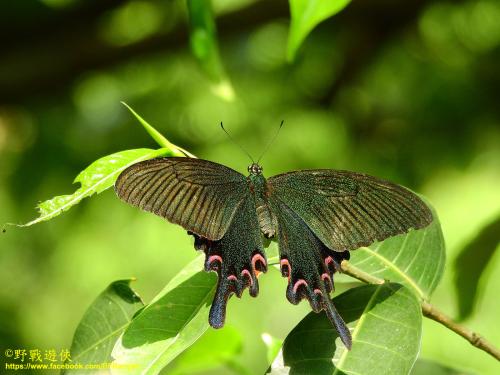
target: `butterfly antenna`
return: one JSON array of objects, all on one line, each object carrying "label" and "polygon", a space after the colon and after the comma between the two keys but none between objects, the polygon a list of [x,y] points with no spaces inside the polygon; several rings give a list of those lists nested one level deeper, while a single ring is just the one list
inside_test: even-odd
[{"label": "butterfly antenna", "polygon": [[259,157],[257,161],[257,165],[259,163],[261,159],[264,155],[269,149],[276,139],[283,125],[284,121],[285,120],[282,120],[279,127],[274,136],[271,140],[267,145],[264,150]]},{"label": "butterfly antenna", "polygon": [[226,134],[231,141],[235,144],[251,159],[252,163],[256,163],[255,162],[251,155],[237,142],[236,142],[226,129],[224,127],[222,121],[220,124],[222,129]]}]

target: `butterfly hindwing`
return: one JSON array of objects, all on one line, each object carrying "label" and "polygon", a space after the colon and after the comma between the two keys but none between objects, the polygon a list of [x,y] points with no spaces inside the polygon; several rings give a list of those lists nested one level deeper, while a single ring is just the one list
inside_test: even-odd
[{"label": "butterfly hindwing", "polygon": [[124,170],[119,176],[115,184],[115,191],[121,199],[144,210],[154,213],[200,236],[213,240],[221,239],[228,227],[238,207],[249,194],[245,176],[223,165],[200,159],[179,157],[169,157],[153,159],[137,163]]},{"label": "butterfly hindwing", "polygon": [[353,250],[398,234],[404,233],[413,228],[417,229],[427,226],[432,220],[432,213],[423,201],[415,194],[401,186],[367,175],[353,172],[332,170],[303,170],[274,176],[268,179],[268,188],[270,192],[296,213],[328,248],[337,251]]},{"label": "butterfly hindwing", "polygon": [[205,271],[216,271],[218,275],[218,281],[217,288],[209,316],[209,322],[212,327],[219,328],[223,326],[225,318],[226,306],[229,297],[235,293],[239,298],[247,286],[251,296],[256,297],[259,290],[257,276],[259,272],[267,272],[267,262],[263,250],[263,244],[256,213],[254,198],[249,196],[239,207],[225,235],[219,241],[211,241],[195,235],[195,248],[205,251]]},{"label": "butterfly hindwing", "polygon": [[270,204],[277,219],[277,237],[280,255],[280,267],[283,276],[288,278],[288,284],[286,293],[287,299],[292,303],[297,305],[304,297],[308,300],[314,312],[319,312],[324,310],[332,323],[336,328],[344,344],[350,349],[352,344],[352,339],[349,330],[335,308],[329,296],[334,287],[333,282],[334,274],[340,267],[340,262],[344,259],[349,259],[349,252],[336,252],[329,249],[322,243],[298,215],[278,199],[271,199]]}]

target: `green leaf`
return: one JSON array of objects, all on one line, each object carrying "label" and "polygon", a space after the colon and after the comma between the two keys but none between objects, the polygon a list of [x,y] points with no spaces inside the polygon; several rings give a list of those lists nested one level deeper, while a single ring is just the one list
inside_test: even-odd
[{"label": "green leaf", "polygon": [[[134,315],[143,305],[141,299],[129,286],[131,279],[116,281],[112,283],[101,293],[87,310],[79,324],[75,332],[70,350],[71,356],[71,363],[91,364],[108,363],[111,361],[111,351],[115,342],[124,329],[129,323]],[[69,374],[79,372],[75,370],[66,370],[61,373]]]},{"label": "green leaf", "polygon": [[182,148],[173,144],[166,139],[163,135],[147,122],[138,114],[127,104],[125,102],[121,102],[136,118],[141,124],[151,137],[163,148],[171,150],[173,156],[181,156],[195,157],[195,156]]},{"label": "green leaf", "polygon": [[420,346],[422,319],[420,303],[414,293],[400,284],[387,283],[380,285],[367,285],[351,289],[335,298],[334,303],[351,330],[353,338],[352,351],[347,351],[325,314],[309,313],[291,332],[285,340],[282,352],[282,364],[279,357],[271,367],[271,374],[310,374],[321,375],[325,374],[390,375],[408,374],[417,358]]},{"label": "green leaf", "polygon": [[290,30],[288,39],[287,54],[287,58],[289,62],[293,61],[300,46],[311,31],[321,22],[337,13],[349,4],[350,0],[289,0],[291,19]]},{"label": "green leaf", "polygon": [[72,194],[68,195],[57,196],[51,199],[38,204],[39,217],[25,224],[17,224],[7,223],[14,226],[25,227],[45,221],[49,220],[68,210],[73,206],[77,204],[83,199],[92,195],[97,194],[111,187],[120,173],[129,166],[141,161],[161,156],[183,156],[196,157],[187,151],[171,143],[132,109],[126,103],[122,102],[138,120],[155,141],[159,143],[162,148],[157,150],[149,149],[135,149],[118,152],[101,158],[97,160],[84,170],[75,178],[74,183],[80,183],[81,187]]},{"label": "green leaf", "polygon": [[202,271],[203,257],[198,257],[181,271],[133,320],[116,343],[112,353],[115,366],[134,366],[137,373],[146,374],[157,374],[183,351],[195,342],[208,328],[208,314],[210,305],[216,286],[216,274]]},{"label": "green leaf", "polygon": [[474,309],[479,293],[478,294],[479,285],[487,281],[483,277],[483,272],[488,266],[495,252],[499,248],[500,216],[482,229],[480,233],[461,250],[454,263],[455,267],[455,287],[458,299],[459,315],[460,319],[465,319],[470,316]]},{"label": "green leaf", "polygon": [[381,242],[376,243],[368,247],[363,247],[351,252],[350,264],[374,276],[403,284],[415,292],[420,298],[428,299],[438,284],[443,274],[445,261],[445,245],[440,223],[434,210],[434,220],[428,227],[418,230],[411,230],[409,233],[389,238]]},{"label": "green leaf", "polygon": [[72,194],[68,195],[58,196],[38,204],[39,217],[25,224],[16,225],[22,227],[26,227],[40,222],[49,220],[68,210],[83,199],[92,195],[100,193],[113,185],[118,175],[126,168],[138,162],[160,156],[168,156],[172,155],[172,149],[163,148],[158,150],[146,149],[136,149],[119,152],[101,158],[94,162],[84,170],[75,178],[74,183],[80,183],[81,187]]},{"label": "green leaf", "polygon": [[234,100],[235,95],[231,84],[226,75],[220,56],[217,42],[216,29],[213,13],[210,0],[188,0],[187,3],[191,30],[190,31],[190,43],[192,52],[209,78],[213,82],[212,91],[217,95],[226,100],[230,101]]},{"label": "green leaf", "polygon": [[220,330],[208,330],[198,341],[182,354],[173,362],[173,366],[165,371],[170,375],[174,375],[200,373],[226,365],[231,366],[234,361],[234,357],[241,352],[243,339],[238,330],[230,326],[226,326]]}]

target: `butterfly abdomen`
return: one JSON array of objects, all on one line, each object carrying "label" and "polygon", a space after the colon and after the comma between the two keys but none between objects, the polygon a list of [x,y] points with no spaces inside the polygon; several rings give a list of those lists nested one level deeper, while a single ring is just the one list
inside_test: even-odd
[{"label": "butterfly abdomen", "polygon": [[276,233],[277,221],[276,217],[269,206],[268,199],[269,194],[267,190],[268,188],[265,178],[261,175],[250,175],[248,178],[250,192],[254,195],[256,210],[260,228],[265,237],[269,238],[274,237],[275,233]]},{"label": "butterfly abdomen", "polygon": [[257,202],[260,200],[256,200],[257,206],[256,206],[259,223],[260,228],[263,234],[268,238],[270,238],[274,236],[276,232],[276,218],[270,209],[270,208],[266,202]]}]

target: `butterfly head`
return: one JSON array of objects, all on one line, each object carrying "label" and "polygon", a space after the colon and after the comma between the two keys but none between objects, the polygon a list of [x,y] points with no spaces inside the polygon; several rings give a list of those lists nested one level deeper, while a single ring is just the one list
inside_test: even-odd
[{"label": "butterfly head", "polygon": [[263,170],[263,168],[258,164],[254,162],[247,168],[249,173],[253,175],[261,175]]}]

